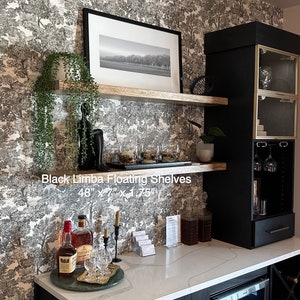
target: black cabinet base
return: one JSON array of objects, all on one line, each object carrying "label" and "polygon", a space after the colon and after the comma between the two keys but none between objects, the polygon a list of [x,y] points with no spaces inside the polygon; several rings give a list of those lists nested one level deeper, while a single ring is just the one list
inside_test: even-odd
[{"label": "black cabinet base", "polygon": [[58,300],[58,299],[44,289],[42,287],[35,283],[34,286],[34,300]]},{"label": "black cabinet base", "polygon": [[281,262],[275,264],[275,265],[271,266],[271,270],[270,275],[272,280],[271,299],[274,300],[300,300],[300,283],[297,282],[300,280],[300,255],[294,257]]}]

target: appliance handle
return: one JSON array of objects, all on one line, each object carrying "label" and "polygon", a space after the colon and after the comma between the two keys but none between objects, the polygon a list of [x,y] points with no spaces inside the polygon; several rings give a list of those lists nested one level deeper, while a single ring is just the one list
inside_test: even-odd
[{"label": "appliance handle", "polygon": [[242,286],[229,291],[210,298],[212,300],[228,300],[237,299],[235,300],[241,299],[247,296],[255,293],[258,291],[263,289],[267,287],[269,283],[269,278],[261,280],[255,282],[248,285],[242,285]]},{"label": "appliance handle", "polygon": [[269,234],[273,234],[283,231],[288,230],[291,228],[288,226],[284,226],[286,227],[282,227],[280,228],[274,229],[267,231]]}]

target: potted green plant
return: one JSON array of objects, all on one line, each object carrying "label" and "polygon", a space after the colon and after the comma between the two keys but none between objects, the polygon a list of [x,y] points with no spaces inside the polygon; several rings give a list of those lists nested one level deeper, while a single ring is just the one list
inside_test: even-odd
[{"label": "potted green plant", "polygon": [[[223,131],[218,127],[214,126],[209,128],[207,132],[202,132],[199,138],[200,138],[200,142],[196,144],[196,155],[200,162],[209,162],[213,159],[214,153],[214,146],[213,141],[215,137],[224,137],[225,135]],[[200,129],[202,128],[202,125],[192,120],[188,120],[189,123],[196,127]]]},{"label": "potted green plant", "polygon": [[[54,83],[59,73],[63,73],[63,80],[67,87],[66,91],[65,104],[67,113],[66,122],[65,163],[65,167],[71,169],[77,168],[79,154],[77,141],[78,137],[79,123],[81,108],[83,104],[89,111],[89,122],[93,125],[95,120],[94,107],[95,101],[99,96],[98,87],[90,73],[83,58],[79,55],[72,53],[58,52],[60,53],[51,53],[46,57],[41,75],[37,79],[34,86],[34,99],[33,122],[35,157],[35,164],[38,172],[45,172],[53,169],[53,159],[55,151],[55,139],[53,123],[53,112],[56,97],[53,89]],[[92,137],[92,131],[93,126],[89,128],[80,128],[83,135],[81,150],[81,159],[85,161],[88,146],[87,141],[92,139],[87,136]]]}]

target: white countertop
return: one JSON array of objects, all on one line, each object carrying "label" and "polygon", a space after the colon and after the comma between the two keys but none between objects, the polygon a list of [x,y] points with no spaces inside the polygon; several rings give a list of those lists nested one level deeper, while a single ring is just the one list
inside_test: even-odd
[{"label": "white countertop", "polygon": [[[251,250],[214,240],[206,243],[199,243],[193,246],[179,245],[174,248],[156,247],[156,255],[147,257],[140,257],[134,253],[128,253],[119,257],[123,260],[119,264],[124,271],[125,275],[124,279],[117,285],[111,288],[105,290],[93,292],[84,292],[84,300],[90,300],[103,299],[124,300],[128,299],[132,300],[137,299],[174,299],[206,288],[233,278],[270,265],[300,254],[300,238],[292,238]],[[82,300],[83,292],[76,292],[64,290],[53,285],[50,280],[49,272],[35,277],[35,282],[46,290],[60,300]]]}]

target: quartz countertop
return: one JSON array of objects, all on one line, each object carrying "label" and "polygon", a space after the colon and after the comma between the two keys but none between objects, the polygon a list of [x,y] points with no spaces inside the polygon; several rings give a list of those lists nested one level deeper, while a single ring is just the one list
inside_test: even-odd
[{"label": "quartz countertop", "polygon": [[[140,257],[134,253],[130,253],[118,256],[123,260],[118,264],[124,271],[125,275],[124,279],[117,285],[108,289],[94,292],[84,292],[84,300],[109,299],[117,300],[154,299],[174,299],[206,288],[286,259],[300,254],[300,238],[293,237],[289,239],[281,241],[251,250],[243,248],[216,240],[191,246],[181,244],[174,248],[156,247],[156,255],[145,257]],[[59,300],[83,300],[83,292],[75,292],[61,289],[53,285],[50,280],[50,273],[46,273],[35,277],[35,282]]]}]

